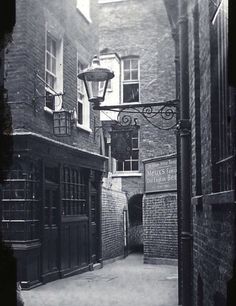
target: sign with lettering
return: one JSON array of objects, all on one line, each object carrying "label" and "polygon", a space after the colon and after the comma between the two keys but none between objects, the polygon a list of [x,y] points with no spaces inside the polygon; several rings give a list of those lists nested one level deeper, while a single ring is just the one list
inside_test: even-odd
[{"label": "sign with lettering", "polygon": [[157,158],[144,161],[145,189],[145,193],[157,192],[168,191],[177,191],[177,170],[176,155],[170,155]]}]

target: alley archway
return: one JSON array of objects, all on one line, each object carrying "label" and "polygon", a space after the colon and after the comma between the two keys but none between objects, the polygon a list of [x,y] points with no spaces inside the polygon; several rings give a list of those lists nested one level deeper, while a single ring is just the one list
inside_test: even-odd
[{"label": "alley archway", "polygon": [[142,210],[142,204],[143,194],[136,194],[130,198],[128,202],[129,222],[129,250],[132,252],[143,252],[143,228],[142,215],[143,217]]}]

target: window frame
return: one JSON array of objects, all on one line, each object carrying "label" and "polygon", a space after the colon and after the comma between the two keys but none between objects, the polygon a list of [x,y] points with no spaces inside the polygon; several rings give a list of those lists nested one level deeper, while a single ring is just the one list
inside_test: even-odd
[{"label": "window frame", "polygon": [[[84,82],[77,77],[77,99],[76,103],[77,117],[77,125],[76,123],[77,128],[80,128],[89,132],[93,132],[92,131],[90,127],[90,104],[87,98]],[[77,54],[77,74],[78,76],[79,72],[85,68],[85,65],[79,60],[78,53]],[[81,119],[82,119],[80,123],[79,121],[79,105],[81,106],[82,112]]]},{"label": "window frame", "polygon": [[[132,136],[132,146],[134,140],[137,140],[137,145],[136,147],[132,147],[132,153],[137,151],[138,152],[138,156],[137,158],[133,158],[131,154],[130,158],[123,161],[116,160],[115,163],[115,174],[119,174],[134,173],[140,172],[140,132],[138,128],[134,128],[134,131],[137,131],[137,134]],[[127,163],[128,161],[130,168],[130,170],[125,169],[125,163]],[[118,163],[121,163],[122,165],[122,170],[118,170]],[[137,169],[133,169],[133,163],[136,162],[137,162]]]},{"label": "window frame", "polygon": [[[121,63],[121,100],[122,104],[135,104],[135,103],[139,104],[141,103],[140,98],[140,58],[137,56],[129,56],[122,58]],[[137,69],[138,75],[137,79],[134,79],[130,78],[129,80],[125,80],[124,75],[124,71],[128,69],[124,69],[124,62],[128,60],[130,61],[135,60],[137,60]],[[138,101],[134,101],[130,102],[129,101],[125,102],[124,99],[124,86],[127,85],[135,85],[137,84],[138,86]],[[136,71],[136,69],[132,69],[131,64],[129,65],[130,67],[129,72],[131,76],[132,71]]]},{"label": "window frame", "polygon": [[[55,96],[54,97],[55,93],[59,93],[63,91],[63,42],[62,38],[56,38],[55,36],[50,33],[50,31],[46,30],[45,39],[45,93],[46,91],[45,97],[45,101],[44,110],[52,114],[53,112],[61,109],[62,107],[62,97],[60,96]],[[51,55],[52,55],[54,60],[55,60],[55,74],[54,72],[49,70],[48,67],[48,54],[52,59]],[[55,43],[55,55],[48,50],[48,38],[53,42]],[[52,100],[54,105],[53,108],[49,107],[47,104],[47,98],[49,95],[53,96]],[[54,78],[54,83],[52,87],[47,81],[47,75]]]}]

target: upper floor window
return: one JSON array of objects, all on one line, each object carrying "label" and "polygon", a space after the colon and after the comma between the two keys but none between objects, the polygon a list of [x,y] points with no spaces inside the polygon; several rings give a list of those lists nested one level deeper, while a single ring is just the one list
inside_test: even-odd
[{"label": "upper floor window", "polygon": [[90,13],[90,0],[77,0],[77,8],[84,17],[90,22],[91,22]]},{"label": "upper floor window", "polygon": [[133,58],[127,58],[122,61],[122,85],[123,103],[129,103],[138,102],[140,101],[139,94],[139,77],[140,79],[139,72],[139,60],[140,59],[136,58],[131,57]]},{"label": "upper floor window", "polygon": [[50,110],[59,110],[61,107],[61,97],[55,96],[55,93],[59,93],[63,91],[62,58],[62,41],[56,39],[47,32],[46,40],[45,61],[46,61],[45,66],[46,93],[45,107]]},{"label": "upper floor window", "polygon": [[137,128],[134,128],[132,134],[132,150],[131,154],[129,158],[123,161],[121,160],[117,160],[116,167],[116,171],[138,171],[139,169],[139,133]]},{"label": "upper floor window", "polygon": [[[87,98],[85,92],[85,90],[83,81],[78,78],[77,79],[77,110],[78,118],[77,116],[78,127],[87,128],[91,127],[90,126],[90,106]],[[78,60],[77,65],[77,74],[82,71],[85,68]]]}]

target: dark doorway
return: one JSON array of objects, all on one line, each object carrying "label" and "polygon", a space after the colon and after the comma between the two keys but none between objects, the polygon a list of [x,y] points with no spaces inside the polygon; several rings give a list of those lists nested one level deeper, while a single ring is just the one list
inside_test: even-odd
[{"label": "dark doorway", "polygon": [[45,282],[51,281],[59,278],[59,214],[59,195],[58,168],[50,166],[45,167],[44,184],[44,189],[43,212],[43,226],[42,249],[42,281]]},{"label": "dark doorway", "polygon": [[143,194],[138,194],[131,197],[128,202],[129,222],[129,248],[131,252],[143,252],[143,232],[142,211],[142,202]]}]

